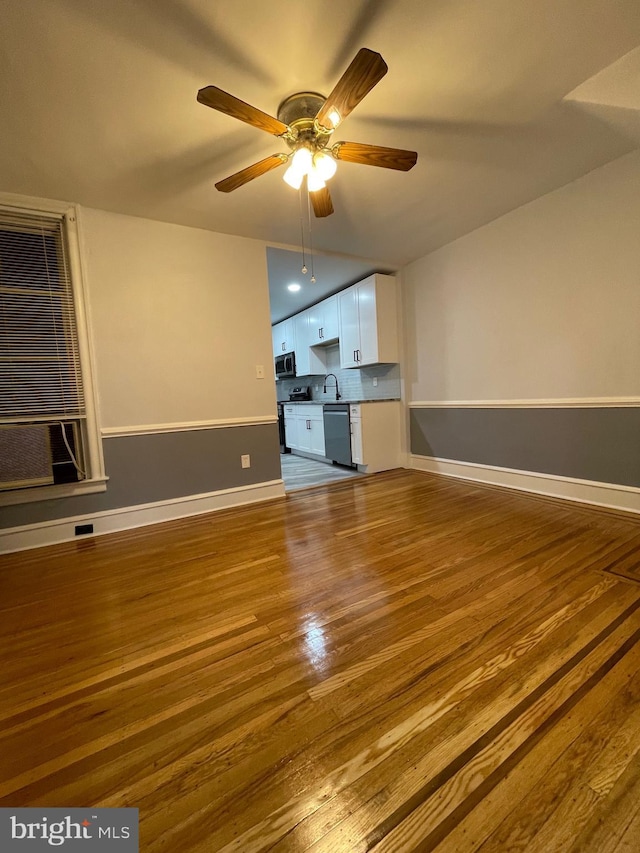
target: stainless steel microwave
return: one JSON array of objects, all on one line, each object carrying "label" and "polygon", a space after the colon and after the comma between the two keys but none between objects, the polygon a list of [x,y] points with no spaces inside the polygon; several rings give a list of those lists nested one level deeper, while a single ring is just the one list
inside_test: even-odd
[{"label": "stainless steel microwave", "polygon": [[295,352],[289,352],[275,357],[275,375],[277,379],[286,378],[293,378],[296,376],[295,357]]}]

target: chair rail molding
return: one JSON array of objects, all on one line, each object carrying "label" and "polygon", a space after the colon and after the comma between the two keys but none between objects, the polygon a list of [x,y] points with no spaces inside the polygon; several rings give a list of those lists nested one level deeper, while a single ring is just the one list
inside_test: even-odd
[{"label": "chair rail molding", "polygon": [[538,399],[470,400],[447,400],[413,401],[408,403],[408,408],[573,408],[601,408],[640,407],[640,396],[630,396],[627,397],[560,398]]},{"label": "chair rail molding", "polygon": [[160,424],[103,427],[101,433],[103,438],[120,437],[138,435],[147,435],[174,432],[181,432],[202,430],[264,425],[277,423],[277,415],[263,416],[183,422]]}]

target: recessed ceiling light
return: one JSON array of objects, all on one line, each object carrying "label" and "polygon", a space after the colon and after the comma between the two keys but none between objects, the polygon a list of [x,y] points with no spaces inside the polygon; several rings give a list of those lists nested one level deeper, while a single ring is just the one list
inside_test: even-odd
[{"label": "recessed ceiling light", "polygon": [[302,286],[296,283],[292,283],[288,285],[288,290],[292,292],[296,292],[300,290]]}]

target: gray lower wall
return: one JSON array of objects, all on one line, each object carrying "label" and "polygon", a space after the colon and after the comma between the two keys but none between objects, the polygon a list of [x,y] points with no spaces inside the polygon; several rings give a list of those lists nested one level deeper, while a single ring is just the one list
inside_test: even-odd
[{"label": "gray lower wall", "polygon": [[[106,472],[109,479],[106,492],[17,505],[2,508],[0,528],[8,528],[28,524],[205,493],[276,480],[281,477],[277,423],[269,424],[106,438],[103,442]],[[242,454],[251,454],[251,467],[242,470],[239,459]]]},{"label": "gray lower wall", "polygon": [[525,471],[551,474],[607,483],[640,487],[640,407],[599,408],[492,408],[438,407],[410,409],[410,447],[413,454],[502,467]]}]

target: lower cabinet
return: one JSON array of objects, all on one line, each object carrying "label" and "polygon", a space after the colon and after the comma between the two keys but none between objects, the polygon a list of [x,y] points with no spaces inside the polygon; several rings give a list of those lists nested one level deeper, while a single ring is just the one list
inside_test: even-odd
[{"label": "lower cabinet", "polygon": [[353,464],[364,465],[364,457],[362,443],[362,432],[361,405],[350,405],[351,452]]},{"label": "lower cabinet", "polygon": [[286,446],[290,448],[296,448],[298,445],[298,423],[295,411],[296,406],[290,405],[284,405],[284,422]]},{"label": "lower cabinet", "polygon": [[382,401],[356,404],[350,404],[350,419],[352,460],[364,473],[372,473],[392,469],[401,466],[401,405],[399,401]]},{"label": "lower cabinet", "polygon": [[[388,470],[401,466],[401,403],[397,401],[381,401],[349,404],[352,460],[364,474]],[[284,406],[285,433],[287,446],[294,450],[325,457],[325,447],[323,405],[290,403]]]},{"label": "lower cabinet", "polygon": [[325,452],[323,412],[323,405],[286,404],[284,408],[285,424],[285,430],[287,446],[293,449],[324,456]]}]

